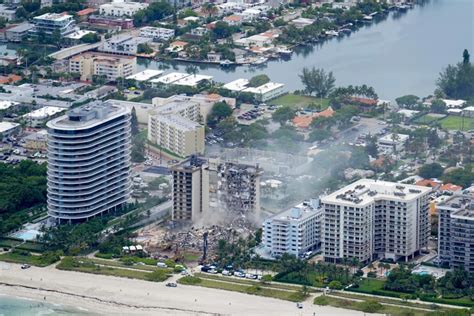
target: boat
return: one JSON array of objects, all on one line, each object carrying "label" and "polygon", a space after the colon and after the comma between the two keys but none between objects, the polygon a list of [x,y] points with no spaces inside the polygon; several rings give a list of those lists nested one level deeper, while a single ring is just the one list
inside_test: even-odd
[{"label": "boat", "polygon": [[329,36],[337,36],[340,34],[336,31],[332,30],[328,31],[326,31],[325,34]]},{"label": "boat", "polygon": [[281,55],[288,56],[290,56],[291,55],[293,51],[292,50],[285,47],[277,47],[277,48],[276,52]]},{"label": "boat", "polygon": [[261,57],[257,58],[254,62],[253,60],[252,65],[260,65],[266,63],[268,60],[268,58],[264,57]]},{"label": "boat", "polygon": [[220,66],[223,67],[230,66],[234,64],[233,62],[227,59],[225,60],[220,62]]}]

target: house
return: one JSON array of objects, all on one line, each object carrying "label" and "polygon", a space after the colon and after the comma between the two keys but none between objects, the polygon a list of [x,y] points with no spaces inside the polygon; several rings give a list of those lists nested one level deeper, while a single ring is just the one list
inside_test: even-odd
[{"label": "house", "polygon": [[244,21],[251,21],[255,20],[261,16],[262,15],[262,11],[258,9],[252,8],[248,9],[247,9],[242,12],[242,17]]},{"label": "house", "polygon": [[433,188],[433,191],[436,191],[441,187],[442,183],[440,180],[434,179],[424,179],[416,182],[415,184],[419,186],[429,187]]},{"label": "house", "polygon": [[81,10],[76,13],[77,18],[78,16],[79,21],[87,21],[90,15],[91,15],[98,10],[94,9],[96,8],[88,8]]},{"label": "house", "polygon": [[204,27],[196,27],[198,28],[191,29],[190,34],[196,36],[204,36],[208,31],[208,29]]},{"label": "house", "polygon": [[463,109],[462,108],[462,112],[463,116],[470,117],[474,117],[474,106],[470,106],[468,107],[467,107]]},{"label": "house", "polygon": [[376,108],[378,104],[377,100],[373,99],[357,97],[350,97],[350,101],[357,104],[361,110],[366,111],[371,111],[375,109],[377,109]]},{"label": "house", "polygon": [[243,18],[241,15],[237,15],[233,14],[234,15],[227,16],[223,18],[223,21],[227,23],[231,26],[238,26],[242,24]]},{"label": "house", "polygon": [[179,52],[183,50],[184,50],[185,46],[189,45],[188,44],[187,42],[181,41],[175,41],[171,43],[170,44],[168,48],[166,48],[167,51],[171,53],[172,52]]},{"label": "house", "polygon": [[207,56],[208,61],[215,62],[219,62],[221,59],[221,54],[219,53],[217,53],[213,51],[212,51],[208,53]]},{"label": "house", "polygon": [[0,84],[12,84],[16,82],[21,81],[23,78],[21,76],[14,74],[10,74],[7,76],[0,76]]},{"label": "house", "polygon": [[461,186],[450,183],[446,183],[448,184],[444,184],[438,189],[443,193],[450,192],[454,193],[459,192],[461,192],[463,188]]},{"label": "house", "polygon": [[294,25],[296,28],[300,28],[301,29],[305,27],[306,26],[311,25],[316,21],[315,19],[303,18],[300,17],[300,18],[295,19],[290,22],[290,24]]},{"label": "house", "polygon": [[455,100],[443,99],[442,101],[446,104],[447,108],[462,108],[466,103],[466,101],[464,100]]},{"label": "house", "polygon": [[296,116],[292,121],[293,125],[297,128],[302,129],[306,129],[309,127],[313,120],[319,117],[331,117],[333,116],[335,112],[330,105],[328,108],[320,112],[314,113],[310,115],[306,115]]}]

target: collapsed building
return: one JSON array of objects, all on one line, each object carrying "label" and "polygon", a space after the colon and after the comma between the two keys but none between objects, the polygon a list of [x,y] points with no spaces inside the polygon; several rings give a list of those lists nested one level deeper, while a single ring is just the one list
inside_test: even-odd
[{"label": "collapsed building", "polygon": [[171,167],[173,178],[172,196],[173,200],[172,217],[173,221],[183,221],[216,223],[220,220],[232,219],[239,216],[250,217],[258,217],[260,212],[260,180],[263,170],[257,165],[248,165],[228,162],[215,159],[192,156],[180,163]]}]

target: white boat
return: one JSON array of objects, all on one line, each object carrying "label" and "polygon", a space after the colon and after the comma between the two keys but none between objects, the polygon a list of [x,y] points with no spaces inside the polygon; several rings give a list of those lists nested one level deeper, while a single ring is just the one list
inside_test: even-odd
[{"label": "white boat", "polygon": [[326,31],[325,34],[329,36],[337,36],[340,34],[336,31],[332,30],[330,31]]},{"label": "white boat", "polygon": [[253,62],[251,63],[254,65],[260,65],[266,63],[268,60],[268,58],[264,57],[260,57],[258,58]]}]

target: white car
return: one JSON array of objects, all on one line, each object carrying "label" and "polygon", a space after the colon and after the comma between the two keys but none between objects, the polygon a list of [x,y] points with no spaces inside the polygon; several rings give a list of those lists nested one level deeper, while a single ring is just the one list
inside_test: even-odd
[{"label": "white car", "polygon": [[223,270],[222,273],[222,275],[229,276],[231,274],[230,271],[226,270]]}]

